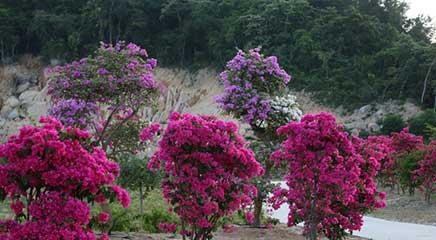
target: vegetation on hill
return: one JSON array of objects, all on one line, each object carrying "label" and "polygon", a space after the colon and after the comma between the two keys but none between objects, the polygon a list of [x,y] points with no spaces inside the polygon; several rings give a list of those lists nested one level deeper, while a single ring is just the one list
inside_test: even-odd
[{"label": "vegetation on hill", "polygon": [[378,100],[395,99],[413,99],[427,107],[433,107],[435,103],[436,80],[436,47],[431,41],[433,29],[429,27],[429,18],[423,16],[411,19],[405,15],[408,5],[399,0],[244,0],[237,1],[223,0],[58,0],[8,0],[0,2],[0,52],[3,60],[25,53],[66,60],[74,59],[92,52],[99,41],[116,43],[119,39],[135,42],[150,49],[150,54],[160,60],[163,66],[175,66],[195,69],[204,66],[222,67],[233,54],[236,48],[246,49],[262,45],[264,53],[276,55],[285,69],[293,75],[295,88],[316,92],[319,100],[332,105],[343,105],[350,108]]}]

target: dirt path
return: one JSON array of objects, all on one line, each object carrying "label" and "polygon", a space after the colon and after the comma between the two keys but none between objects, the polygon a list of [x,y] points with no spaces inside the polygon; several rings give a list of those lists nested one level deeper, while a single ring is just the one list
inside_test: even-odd
[{"label": "dirt path", "polygon": [[[272,229],[261,229],[245,227],[238,227],[231,233],[227,233],[220,231],[216,233],[214,239],[219,240],[225,240],[229,239],[234,240],[304,240],[304,238],[301,234],[301,228],[297,227],[289,228],[282,224],[276,226]],[[122,240],[126,239],[137,240],[160,240],[169,239],[178,240],[183,239],[179,236],[177,236],[166,234],[147,234],[133,233],[129,234],[123,233],[116,233],[110,238],[113,240]],[[355,236],[346,239],[353,240],[362,240],[365,238],[353,237]]]}]

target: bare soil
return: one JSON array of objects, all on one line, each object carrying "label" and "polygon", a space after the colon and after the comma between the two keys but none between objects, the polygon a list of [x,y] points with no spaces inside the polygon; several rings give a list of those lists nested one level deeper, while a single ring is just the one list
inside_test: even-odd
[{"label": "bare soil", "polygon": [[371,216],[388,220],[429,225],[433,225],[436,226],[436,199],[434,198],[432,199],[432,203],[428,204],[424,199],[423,195],[418,191],[416,192],[414,196],[410,196],[407,194],[400,194],[396,191],[392,191],[389,189],[385,189],[386,193],[387,193],[386,200],[387,207],[383,209],[380,209],[369,215]]},{"label": "bare soil", "polygon": [[[282,224],[276,226],[272,229],[266,229],[252,228],[243,226],[237,227],[234,231],[230,233],[226,233],[222,231],[218,231],[214,236],[214,239],[219,240],[224,240],[228,239],[237,240],[302,240],[306,239],[301,235],[302,231],[300,227],[295,227],[289,228]],[[165,234],[150,234],[132,233],[128,234],[124,233],[114,233],[111,237],[112,240],[121,240],[125,239],[138,240],[162,240],[167,239],[182,240],[181,236],[177,235]],[[346,239],[353,240],[363,240],[363,238],[353,236]]]}]

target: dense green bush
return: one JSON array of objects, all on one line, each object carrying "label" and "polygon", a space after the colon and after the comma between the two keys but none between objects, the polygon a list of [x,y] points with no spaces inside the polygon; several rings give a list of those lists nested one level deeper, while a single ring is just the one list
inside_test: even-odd
[{"label": "dense green bush", "polygon": [[433,109],[428,109],[423,112],[416,115],[412,117],[409,121],[409,128],[410,132],[416,135],[419,135],[424,136],[425,139],[429,139],[431,137],[431,133],[428,132],[429,127],[436,127],[436,113]]},{"label": "dense green bush", "polygon": [[[142,232],[155,233],[159,232],[158,225],[163,222],[178,223],[179,221],[177,215],[168,211],[169,206],[164,199],[160,190],[157,189],[150,191],[144,201],[144,212],[140,214],[139,207],[139,193],[131,191],[132,203],[129,209],[125,209],[111,204],[112,214],[112,220],[113,224],[111,227],[110,231],[133,232]],[[92,212],[98,212],[99,207],[95,206]],[[99,229],[99,225],[94,222],[93,228]]]},{"label": "dense green bush", "polygon": [[389,135],[393,132],[399,132],[404,128],[406,127],[406,123],[403,119],[401,115],[393,114],[387,114],[380,122],[379,120],[379,125],[381,125],[380,132],[381,135]]}]

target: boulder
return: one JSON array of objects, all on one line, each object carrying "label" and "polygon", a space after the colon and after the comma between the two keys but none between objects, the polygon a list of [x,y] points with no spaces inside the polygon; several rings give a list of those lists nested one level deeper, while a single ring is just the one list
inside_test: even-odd
[{"label": "boulder", "polygon": [[366,106],[361,106],[363,107],[359,108],[358,113],[362,115],[366,115],[369,114],[372,108],[372,106],[370,105],[364,105]]},{"label": "boulder", "polygon": [[35,102],[33,103],[27,107],[27,114],[31,119],[38,120],[39,118],[40,117],[47,114],[48,109],[48,105],[44,102]]},{"label": "boulder", "polygon": [[15,94],[20,94],[25,91],[29,89],[30,85],[31,85],[30,82],[27,82],[20,84],[17,88],[15,92],[17,93]]},{"label": "boulder", "polygon": [[13,120],[19,117],[20,116],[17,109],[14,109],[10,112],[9,113],[7,117],[9,120]]},{"label": "boulder", "polygon": [[7,100],[6,99],[4,106],[5,104],[5,108],[14,108],[20,105],[20,101],[14,96],[9,97]]},{"label": "boulder", "polygon": [[368,130],[371,132],[376,132],[380,130],[380,126],[376,123],[369,123],[368,126]]},{"label": "boulder", "polygon": [[380,109],[375,113],[375,117],[378,119],[382,119],[386,114],[386,112],[382,109]]},{"label": "boulder", "polygon": [[26,107],[32,104],[39,95],[41,93],[38,91],[33,90],[29,90],[20,94],[19,99]]}]

